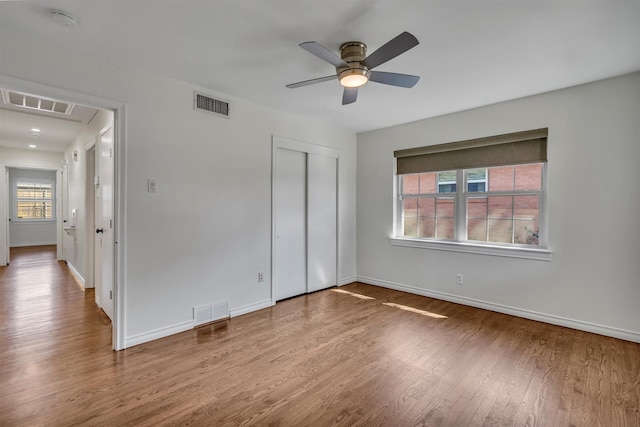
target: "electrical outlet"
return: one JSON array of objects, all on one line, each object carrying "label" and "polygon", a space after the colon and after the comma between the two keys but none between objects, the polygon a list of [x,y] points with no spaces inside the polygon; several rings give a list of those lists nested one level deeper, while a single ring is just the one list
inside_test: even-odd
[{"label": "electrical outlet", "polygon": [[258,282],[264,282],[264,273],[260,272],[258,274]]},{"label": "electrical outlet", "polygon": [[456,276],[456,284],[461,285],[463,284],[463,274],[459,273],[457,273]]},{"label": "electrical outlet", "polygon": [[151,193],[156,193],[157,191],[157,187],[156,180],[154,179],[148,179],[148,192]]}]

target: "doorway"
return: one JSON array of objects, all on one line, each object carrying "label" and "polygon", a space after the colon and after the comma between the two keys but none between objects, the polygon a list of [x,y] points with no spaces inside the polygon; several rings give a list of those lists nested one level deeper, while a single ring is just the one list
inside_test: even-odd
[{"label": "doorway", "polygon": [[[115,351],[125,348],[124,325],[124,314],[120,307],[118,296],[125,293],[119,286],[123,283],[119,266],[123,263],[123,256],[117,244],[121,230],[124,230],[124,211],[121,207],[120,200],[120,189],[124,184],[119,175],[119,166],[122,161],[121,149],[124,145],[124,131],[125,123],[124,104],[111,100],[48,86],[0,75],[0,87],[10,90],[28,94],[37,94],[41,97],[52,99],[63,99],[68,102],[84,106],[92,105],[101,110],[111,112],[113,119],[109,136],[112,145],[110,149],[112,174],[110,180],[111,195],[110,202],[113,214],[109,222],[109,238],[113,243],[107,251],[110,256],[110,264],[106,268],[110,273],[110,296],[112,300],[110,312],[112,323],[112,346]],[[4,250],[6,247],[6,227],[2,227],[0,241]],[[87,204],[83,202],[80,206],[67,206],[69,212],[75,210],[85,210]],[[6,208],[0,212],[0,220],[7,222]],[[83,186],[86,182],[88,173],[82,172],[80,181]],[[79,239],[84,247],[89,239],[88,235]],[[92,275],[86,275],[90,277],[95,277],[95,270]],[[83,197],[86,193],[83,189],[81,193]],[[80,222],[84,229],[85,221]],[[73,152],[74,159],[78,153]],[[63,226],[58,229],[63,232]],[[93,226],[90,232],[95,232]],[[82,212],[82,217],[87,213]],[[76,236],[79,230],[75,230]]]}]

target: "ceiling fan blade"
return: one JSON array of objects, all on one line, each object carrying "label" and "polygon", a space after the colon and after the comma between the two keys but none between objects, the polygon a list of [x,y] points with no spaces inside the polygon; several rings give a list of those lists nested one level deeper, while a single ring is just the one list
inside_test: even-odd
[{"label": "ceiling fan blade", "polygon": [[345,105],[353,103],[357,101],[358,88],[345,88],[343,94],[342,105]]},{"label": "ceiling fan blade", "polygon": [[287,88],[296,88],[310,85],[336,79],[338,77],[335,75],[330,75],[332,76],[327,76],[308,80],[295,83],[289,84],[286,85]]},{"label": "ceiling fan blade", "polygon": [[420,77],[412,75],[386,72],[371,71],[369,80],[375,82],[390,85],[408,88],[412,87],[419,81]]},{"label": "ceiling fan blade", "polygon": [[411,34],[405,31],[382,46],[370,55],[365,58],[364,63],[366,67],[370,70],[394,58],[419,44],[418,40]]},{"label": "ceiling fan blade", "polygon": [[314,55],[333,65],[337,68],[342,67],[348,67],[348,64],[335,54],[320,44],[314,41],[301,43],[299,46]]}]

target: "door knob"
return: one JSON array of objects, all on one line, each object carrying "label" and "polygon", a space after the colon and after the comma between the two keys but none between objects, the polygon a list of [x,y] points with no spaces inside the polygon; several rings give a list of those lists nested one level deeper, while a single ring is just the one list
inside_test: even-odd
[{"label": "door knob", "polygon": [[104,231],[104,229],[102,228],[97,228],[96,230],[96,234],[101,233],[105,232]]}]

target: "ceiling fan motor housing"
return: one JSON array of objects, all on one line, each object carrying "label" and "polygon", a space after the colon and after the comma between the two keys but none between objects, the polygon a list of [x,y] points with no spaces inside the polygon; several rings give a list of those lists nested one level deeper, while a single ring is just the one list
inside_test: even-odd
[{"label": "ceiling fan motor housing", "polygon": [[368,80],[370,76],[370,73],[366,66],[362,63],[366,57],[367,45],[358,41],[348,41],[350,42],[343,43],[340,48],[341,59],[349,65],[349,67],[339,67],[336,69],[339,79],[346,74],[352,75],[356,74],[364,76]]}]

